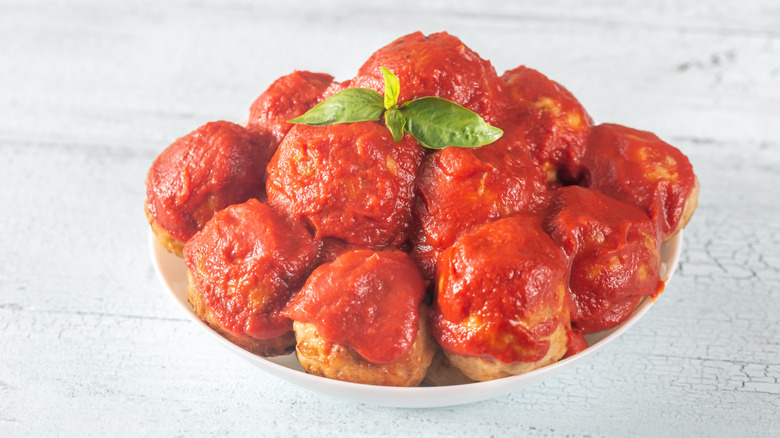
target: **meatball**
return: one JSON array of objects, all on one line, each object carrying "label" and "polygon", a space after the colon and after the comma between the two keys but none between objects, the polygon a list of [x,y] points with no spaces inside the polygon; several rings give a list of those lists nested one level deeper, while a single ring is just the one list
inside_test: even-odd
[{"label": "meatball", "polygon": [[251,104],[247,127],[255,131],[260,135],[270,136],[269,147],[269,157],[293,125],[287,121],[301,115],[321,101],[326,90],[333,86],[333,77],[327,74],[304,71],[295,71],[290,74],[279,78]]},{"label": "meatball", "polygon": [[285,138],[268,166],[267,190],[270,203],[279,210],[305,221],[312,226],[318,239],[337,238],[358,246],[382,247],[388,245],[399,246],[406,241],[412,219],[411,205],[415,175],[423,154],[422,149],[411,136],[406,135],[396,144],[390,133],[382,124],[375,121],[324,126],[296,125]]},{"label": "meatball", "polygon": [[294,348],[294,336],[292,332],[292,321],[281,314],[293,293],[303,282],[318,260],[318,245],[303,225],[284,217],[265,204],[251,198],[247,203],[233,205],[217,213],[184,247],[184,260],[188,270],[188,299],[201,319],[232,342],[258,355],[270,356],[288,353]]},{"label": "meatball", "polygon": [[586,146],[592,120],[583,107],[571,93],[562,86],[535,70],[522,66],[503,74],[501,78],[506,83],[506,119],[499,125],[504,129],[506,137],[515,136],[523,140],[521,144],[541,166],[550,182],[566,184],[576,183],[581,176],[581,162]]},{"label": "meatball", "polygon": [[166,249],[180,256],[184,245],[216,212],[232,204],[243,202],[251,198],[265,197],[264,184],[265,169],[269,159],[265,145],[254,137],[243,126],[223,121],[206,123],[196,130],[174,142],[157,157],[148,172],[146,179],[146,197],[145,208],[148,220],[156,236]]},{"label": "meatball", "polygon": [[296,350],[300,362],[307,372],[335,379],[359,383],[392,386],[418,386],[423,379],[435,353],[435,344],[430,334],[427,321],[427,307],[422,304],[425,293],[425,284],[420,273],[406,254],[397,250],[374,251],[365,249],[355,249],[343,253],[331,263],[326,263],[315,269],[303,287],[290,303],[284,314],[295,320],[294,327],[297,343]]},{"label": "meatball", "polygon": [[476,149],[445,148],[427,156],[421,165],[415,185],[416,196],[413,212],[422,231],[411,234],[416,244],[414,253],[427,275],[431,275],[437,254],[453,244],[460,234],[488,221],[518,213],[539,212],[545,203],[547,188],[544,174],[525,151],[514,151],[506,144],[509,140],[501,139],[496,143]]},{"label": "meatball", "polygon": [[572,326],[575,330],[585,334],[617,326],[630,316],[643,296],[658,296],[665,286],[660,276],[660,241],[654,224],[643,210],[635,206],[615,199],[596,191],[576,186],[570,186],[556,190],[549,215],[544,226],[551,237],[571,259],[569,285],[574,306],[571,315]]},{"label": "meatball", "polygon": [[666,143],[650,132],[642,131],[615,124],[601,124],[592,129],[584,161],[587,170],[584,185],[603,192],[617,199],[637,205],[646,211],[658,226],[662,240],[667,240],[686,225],[696,207],[698,195],[698,182],[688,158],[676,148]]},{"label": "meatball", "polygon": [[444,32],[427,35],[417,32],[402,37],[375,52],[360,68],[357,75],[351,82],[351,87],[369,88],[381,93],[384,91],[384,77],[380,67],[384,66],[398,77],[400,84],[399,104],[422,97],[435,96],[453,101],[477,113],[489,123],[495,120],[499,112],[502,83],[491,64],[466,46],[457,38]]},{"label": "meatball", "polygon": [[454,245],[443,252],[437,264],[437,290],[432,312],[432,331],[451,363],[471,379],[484,381],[523,373],[557,361],[566,353],[570,323],[569,311],[570,301],[566,288],[567,261],[563,252],[541,228],[540,220],[534,216],[518,215],[488,223],[459,238]]}]

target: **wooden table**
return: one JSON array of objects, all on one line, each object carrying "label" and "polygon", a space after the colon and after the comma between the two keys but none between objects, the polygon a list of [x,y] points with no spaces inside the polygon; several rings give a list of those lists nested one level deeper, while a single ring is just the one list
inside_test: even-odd
[{"label": "wooden table", "polygon": [[[382,5],[354,0],[330,1],[327,6],[307,2],[197,1],[1,1],[0,6],[0,361],[0,436],[489,436],[768,436],[780,429],[780,205],[780,8],[776,1],[662,2],[601,1],[515,2],[396,1]],[[541,71],[573,91],[597,122],[614,122],[654,132],[689,155],[702,186],[698,211],[687,229],[678,273],[650,312],[625,335],[580,366],[530,388],[503,397],[469,405],[435,409],[390,409],[352,403],[314,393],[277,379],[228,354],[182,314],[165,294],[150,261],[143,205],[145,173],[155,156],[176,138],[211,120],[245,118],[249,105],[274,79],[295,69],[330,72],[340,80],[350,78],[368,55],[397,37],[418,29],[426,33],[448,30],[493,63],[499,72],[524,64]]]}]

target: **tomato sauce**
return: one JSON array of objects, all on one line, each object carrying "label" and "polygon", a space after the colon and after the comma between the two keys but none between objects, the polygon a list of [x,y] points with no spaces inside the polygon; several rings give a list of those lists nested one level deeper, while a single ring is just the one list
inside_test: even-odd
[{"label": "tomato sauce", "polygon": [[538,217],[518,215],[485,224],[472,233],[463,235],[454,245],[443,252],[438,263],[438,282],[432,314],[432,332],[444,349],[455,353],[473,356],[489,355],[505,363],[538,361],[546,355],[550,345],[547,339],[561,324],[568,327],[569,317],[565,287],[567,264],[565,255],[542,229]]},{"label": "tomato sauce", "polygon": [[337,238],[354,245],[374,247],[399,246],[406,241],[412,219],[411,204],[415,176],[423,154],[422,149],[412,137],[406,135],[396,144],[387,128],[375,121],[324,126],[296,125],[285,138],[268,166],[267,189],[270,203],[281,211],[309,223],[315,231],[318,239]]},{"label": "tomato sauce", "polygon": [[477,149],[445,148],[427,156],[420,168],[416,182],[415,217],[423,232],[416,235],[418,245],[429,245],[432,250],[432,256],[453,244],[459,235],[490,220],[522,213],[531,213],[540,211],[546,200],[547,188],[544,174],[524,150],[517,153],[504,145],[508,140],[502,139],[495,143]]},{"label": "tomato sauce", "polygon": [[685,208],[685,204],[696,183],[696,178],[688,158],[676,148],[666,143],[650,132],[642,131],[615,124],[604,124],[594,127],[590,136],[587,151],[584,162],[587,175],[584,184],[618,199],[634,204],[644,209],[656,223],[663,241],[677,228]]},{"label": "tomato sauce", "polygon": [[327,74],[304,71],[295,71],[290,74],[279,78],[251,104],[247,127],[263,135],[273,138],[269,143],[270,155],[274,151],[286,133],[294,126],[287,121],[303,114],[323,99],[324,92],[334,85],[332,76]]},{"label": "tomato sauce", "polygon": [[418,330],[418,312],[425,293],[425,283],[420,273],[406,253],[396,250],[373,251],[364,249],[357,249],[342,253],[338,258],[315,269],[301,290],[293,299],[284,314],[295,320],[315,324],[321,336],[330,342],[349,346],[371,363],[384,364],[397,361],[411,348]]},{"label": "tomato sauce", "polygon": [[361,67],[351,83],[351,87],[370,88],[380,93],[384,93],[384,77],[379,67],[385,66],[401,81],[399,104],[422,97],[435,96],[453,101],[475,112],[490,123],[496,120],[500,111],[502,88],[502,83],[491,64],[465,45],[458,38],[444,32],[431,34],[425,37],[420,31],[400,38],[375,52]]},{"label": "tomato sauce", "polygon": [[259,141],[243,126],[224,121],[208,123],[174,142],[157,157],[147,174],[147,208],[151,217],[174,238],[185,243],[218,211],[230,205],[243,202],[251,198],[265,198],[264,171],[270,157],[267,153],[265,144]]},{"label": "tomato sauce", "polygon": [[545,223],[545,228],[557,245],[561,247],[571,260],[569,281],[574,307],[571,317],[572,324],[578,332],[589,333],[616,326],[628,318],[643,296],[655,297],[663,291],[664,284],[660,276],[660,242],[657,230],[647,214],[640,208],[617,200],[596,191],[576,186],[560,188],[555,192],[550,213]]},{"label": "tomato sauce", "polygon": [[198,291],[223,328],[237,336],[247,335],[262,339],[275,337],[292,330],[292,321],[281,314],[291,295],[304,280],[317,261],[318,245],[303,225],[283,217],[267,205],[253,199],[245,203],[233,205],[217,213],[210,222],[184,246],[184,260]]},{"label": "tomato sauce", "polygon": [[506,84],[507,101],[506,106],[506,119],[499,125],[504,128],[506,136],[517,136],[523,139],[521,146],[528,151],[544,171],[550,182],[566,184],[576,183],[580,177],[582,160],[585,150],[589,133],[593,122],[583,107],[572,94],[561,85],[535,70],[522,66],[502,74],[501,78]]}]

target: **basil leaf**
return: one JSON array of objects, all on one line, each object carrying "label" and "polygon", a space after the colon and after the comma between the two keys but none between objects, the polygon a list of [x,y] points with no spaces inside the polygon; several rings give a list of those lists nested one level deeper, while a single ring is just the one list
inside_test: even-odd
[{"label": "basil leaf", "polygon": [[391,108],[385,112],[385,123],[392,135],[395,142],[399,142],[402,138],[404,133],[404,129],[406,122],[405,118],[399,109],[395,108]]},{"label": "basil leaf", "polygon": [[439,149],[450,146],[459,147],[477,147],[492,143],[503,135],[503,131],[486,123],[478,114],[458,104],[439,97],[423,97],[404,104],[399,108],[406,120],[405,130],[418,140],[420,144],[428,148]]},{"label": "basil leaf", "polygon": [[389,110],[394,107],[397,103],[400,91],[400,84],[398,78],[388,69],[382,66],[380,67],[384,77],[384,107]]},{"label": "basil leaf", "polygon": [[383,97],[377,92],[369,89],[359,88],[349,88],[341,91],[321,102],[302,115],[287,122],[291,123],[313,125],[325,125],[366,121],[378,121],[385,109],[383,105]]}]

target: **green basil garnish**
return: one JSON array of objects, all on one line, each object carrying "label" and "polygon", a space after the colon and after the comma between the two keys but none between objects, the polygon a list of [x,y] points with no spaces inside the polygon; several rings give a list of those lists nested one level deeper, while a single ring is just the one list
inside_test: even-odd
[{"label": "green basil garnish", "polygon": [[384,84],[385,88],[384,99],[384,105],[387,110],[389,110],[396,106],[400,91],[400,84],[397,77],[385,67],[380,67],[384,77]]},{"label": "green basil garnish", "polygon": [[385,119],[385,123],[392,135],[394,140],[396,143],[402,139],[405,128],[407,121],[404,116],[398,108],[390,108],[384,113]]},{"label": "green basil garnish", "polygon": [[314,106],[304,114],[289,121],[291,123],[311,125],[325,125],[379,120],[385,109],[383,105],[383,96],[377,92],[369,89],[357,88],[350,88],[341,91]]},{"label": "green basil garnish", "polygon": [[399,108],[406,119],[405,130],[419,141],[423,146],[434,149],[440,149],[447,146],[458,147],[477,147],[489,144],[499,139],[503,133],[500,129],[487,124],[478,114],[454,102],[438,97],[424,97],[406,103]]},{"label": "green basil garnish", "polygon": [[399,107],[397,103],[400,92],[400,83],[397,77],[385,67],[381,67],[385,82],[385,91],[384,96],[373,90],[360,88],[352,88],[344,90],[319,103],[304,114],[288,122],[292,123],[314,125],[324,125],[365,121],[377,121],[384,115],[385,123],[392,135],[395,142],[401,141],[404,132],[410,133],[424,148],[441,149],[445,147],[477,147],[489,144],[500,138],[504,134],[501,130],[488,124],[476,113],[454,102],[438,97],[429,96],[416,99],[405,103]]}]

